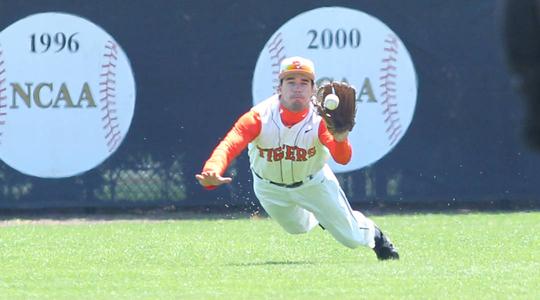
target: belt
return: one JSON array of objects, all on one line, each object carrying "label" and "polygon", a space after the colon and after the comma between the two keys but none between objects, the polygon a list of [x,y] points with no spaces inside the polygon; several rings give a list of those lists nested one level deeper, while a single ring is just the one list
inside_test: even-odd
[{"label": "belt", "polygon": [[271,184],[282,187],[289,188],[294,188],[298,187],[302,185],[307,181],[311,180],[315,176],[311,175],[307,176],[305,181],[295,182],[291,184],[287,184],[274,182],[269,180],[265,179],[259,175],[254,171],[253,170],[253,174],[260,179],[265,181]]}]

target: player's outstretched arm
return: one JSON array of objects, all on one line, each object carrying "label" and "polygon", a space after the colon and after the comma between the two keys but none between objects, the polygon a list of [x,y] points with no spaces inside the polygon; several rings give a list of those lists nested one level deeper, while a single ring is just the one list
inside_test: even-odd
[{"label": "player's outstretched arm", "polygon": [[196,174],[195,176],[196,178],[202,186],[206,187],[213,186],[218,186],[224,184],[228,184],[232,182],[232,178],[228,177],[223,177],[216,173],[217,172],[209,171],[204,171],[200,173],[202,174]]},{"label": "player's outstretched arm", "polygon": [[201,173],[194,175],[201,185],[208,189],[213,189],[220,185],[232,182],[232,178],[227,177],[223,177],[219,174],[224,174],[231,161],[235,158],[246,148],[248,144],[256,138],[260,132],[261,128],[260,116],[254,111],[249,111],[239,118],[233,127],[215,149],[210,157],[206,162]]}]

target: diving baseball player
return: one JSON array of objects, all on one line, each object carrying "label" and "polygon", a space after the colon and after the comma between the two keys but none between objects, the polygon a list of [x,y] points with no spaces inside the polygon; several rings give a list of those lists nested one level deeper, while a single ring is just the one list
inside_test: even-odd
[{"label": "diving baseball player", "polygon": [[[247,147],[254,181],[254,191],[262,206],[271,218],[275,220],[288,232],[292,234],[306,233],[319,224],[326,230],[340,243],[350,248],[365,246],[372,248],[380,260],[399,259],[399,254],[390,241],[369,218],[365,217],[361,212],[352,210],[349,203],[334,174],[326,163],[330,154],[337,163],[346,164],[351,160],[352,148],[348,140],[348,134],[354,125],[355,103],[355,90],[347,84],[335,82],[319,88],[315,104],[311,100],[316,93],[314,64],[310,60],[300,57],[291,57],[283,60],[280,65],[278,93],[265,100],[240,117],[206,162],[201,173],[195,176],[201,185],[208,189],[212,189],[222,184],[231,183],[232,177],[222,177],[231,161]],[[347,121],[339,120],[338,114],[352,115],[352,120]],[[324,98],[330,99],[324,107]]]}]

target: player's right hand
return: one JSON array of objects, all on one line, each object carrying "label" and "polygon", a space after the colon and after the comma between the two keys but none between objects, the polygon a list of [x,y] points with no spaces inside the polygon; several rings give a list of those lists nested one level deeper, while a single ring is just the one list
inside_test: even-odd
[{"label": "player's right hand", "polygon": [[206,187],[213,186],[218,186],[224,184],[228,184],[228,183],[232,182],[232,178],[228,177],[223,177],[216,173],[217,172],[209,171],[204,171],[200,173],[202,174],[196,174],[195,176],[196,178],[202,186]]}]

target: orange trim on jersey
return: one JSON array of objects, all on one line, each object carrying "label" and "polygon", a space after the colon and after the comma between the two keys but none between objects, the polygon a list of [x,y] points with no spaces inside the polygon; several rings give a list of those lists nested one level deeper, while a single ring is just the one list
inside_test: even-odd
[{"label": "orange trim on jersey", "polygon": [[303,120],[307,115],[309,111],[309,108],[307,108],[303,111],[299,112],[293,112],[287,109],[282,105],[280,103],[280,108],[279,108],[281,119],[284,125],[288,127],[291,127]]},{"label": "orange trim on jersey", "polygon": [[341,142],[336,141],[333,136],[328,130],[325,122],[323,118],[320,123],[318,134],[320,140],[322,144],[328,148],[332,157],[337,163],[345,165],[351,160],[352,156],[352,147],[347,139]]}]

